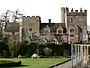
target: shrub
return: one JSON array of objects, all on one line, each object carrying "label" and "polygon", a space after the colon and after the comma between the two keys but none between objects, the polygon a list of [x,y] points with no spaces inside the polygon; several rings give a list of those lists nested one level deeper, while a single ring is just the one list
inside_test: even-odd
[{"label": "shrub", "polygon": [[0,61],[0,67],[9,67],[20,66],[21,65],[21,61],[16,62],[8,61]]},{"label": "shrub", "polygon": [[51,49],[47,47],[45,47],[44,52],[46,56],[51,56],[52,54],[52,49]]},{"label": "shrub", "polygon": [[9,47],[8,46],[4,41],[0,41],[0,58],[1,56],[4,57],[9,57],[10,56]]}]

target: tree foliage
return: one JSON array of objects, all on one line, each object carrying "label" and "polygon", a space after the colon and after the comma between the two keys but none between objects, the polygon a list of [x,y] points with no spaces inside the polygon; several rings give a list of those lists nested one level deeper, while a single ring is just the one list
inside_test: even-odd
[{"label": "tree foliage", "polygon": [[9,57],[10,55],[9,48],[7,44],[5,42],[1,41],[0,42],[0,56],[3,57]]}]

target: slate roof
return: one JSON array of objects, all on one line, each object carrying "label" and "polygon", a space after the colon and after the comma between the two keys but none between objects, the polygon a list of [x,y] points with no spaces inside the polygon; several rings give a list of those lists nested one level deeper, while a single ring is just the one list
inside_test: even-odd
[{"label": "slate roof", "polygon": [[44,30],[42,29],[44,28],[48,25],[50,29],[51,32],[56,32],[57,28],[61,27],[60,26],[64,29],[64,34],[66,31],[65,24],[63,23],[41,23],[40,26],[40,30]]},{"label": "slate roof", "polygon": [[19,23],[7,23],[5,30],[7,32],[19,32]]}]

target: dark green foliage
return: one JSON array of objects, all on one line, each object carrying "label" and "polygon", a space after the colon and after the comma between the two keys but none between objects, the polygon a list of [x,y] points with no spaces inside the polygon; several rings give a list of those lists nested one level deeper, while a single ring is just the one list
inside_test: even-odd
[{"label": "dark green foliage", "polygon": [[21,48],[21,43],[19,42],[9,42],[8,44],[11,56],[12,57],[16,57],[20,48]]},{"label": "dark green foliage", "polygon": [[19,55],[30,57],[33,53],[36,53],[37,45],[36,43],[28,43],[24,42],[20,44],[21,46],[18,52],[18,56]]},{"label": "dark green foliage", "polygon": [[[47,47],[51,49],[52,49],[52,53],[51,56],[60,56],[61,54],[60,50],[61,52],[61,45],[57,45],[53,43],[47,43],[44,45],[44,49]],[[44,52],[45,54],[45,51]]]},{"label": "dark green foliage", "polygon": [[20,55],[24,56],[26,53],[28,48],[27,45],[28,44],[25,40],[25,42],[20,43],[20,47],[18,51],[17,56]]},{"label": "dark green foliage", "polygon": [[9,57],[10,56],[9,47],[8,46],[5,42],[1,41],[0,42],[0,57]]},{"label": "dark green foliage", "polygon": [[21,65],[21,61],[16,62],[8,61],[0,61],[0,67],[13,67],[20,66]]},{"label": "dark green foliage", "polygon": [[52,55],[52,52],[53,50],[47,47],[45,47],[44,50],[44,52],[47,57]]},{"label": "dark green foliage", "polygon": [[33,43],[29,43],[27,46],[27,51],[26,56],[30,56],[29,57],[33,54],[37,52],[37,45],[39,44]]},{"label": "dark green foliage", "polygon": [[62,48],[64,52],[63,53],[64,56],[70,56],[71,54],[71,44],[65,43],[61,44],[63,45],[63,48]]},{"label": "dark green foliage", "polygon": [[19,55],[27,57],[31,57],[34,53],[36,53],[40,56],[42,57],[45,56],[49,56],[47,57],[52,56],[70,56],[71,49],[71,45],[67,43],[65,43],[58,45],[60,44],[48,43],[44,44],[34,43],[30,43],[27,41],[12,43],[14,42],[8,42],[8,46],[5,42],[1,41],[0,44],[0,55],[4,56],[5,57],[9,56],[11,53],[11,57],[17,57]]},{"label": "dark green foliage", "polygon": [[[69,55],[70,56],[71,45],[69,45],[68,43],[63,43],[62,45],[54,44],[54,43],[46,43],[46,44],[40,44],[40,45],[36,43],[25,43],[25,42],[21,43],[21,46],[18,53],[18,55],[27,56],[27,57],[31,57],[32,56],[32,54],[37,53],[37,49],[39,50],[39,56],[66,56]],[[39,46],[38,46],[39,45]],[[38,47],[38,48],[37,48]]]},{"label": "dark green foliage", "polygon": [[[53,51],[52,56],[63,56],[67,54],[68,55],[70,56],[70,52],[71,52],[71,45],[67,43],[63,43],[62,45],[54,44],[54,43],[49,43],[44,45],[45,47],[47,47],[53,50],[52,51]],[[67,51],[68,53],[66,53]],[[66,53],[66,54],[65,53]]]}]

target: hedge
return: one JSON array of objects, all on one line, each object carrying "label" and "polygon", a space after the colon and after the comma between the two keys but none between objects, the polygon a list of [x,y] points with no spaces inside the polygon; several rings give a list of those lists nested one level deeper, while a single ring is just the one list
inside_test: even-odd
[{"label": "hedge", "polygon": [[8,61],[1,61],[0,63],[0,67],[13,67],[20,66],[21,65],[21,61],[16,62]]}]

